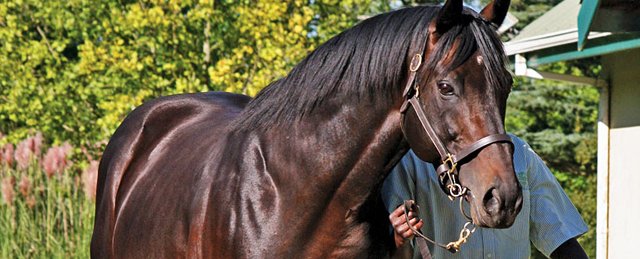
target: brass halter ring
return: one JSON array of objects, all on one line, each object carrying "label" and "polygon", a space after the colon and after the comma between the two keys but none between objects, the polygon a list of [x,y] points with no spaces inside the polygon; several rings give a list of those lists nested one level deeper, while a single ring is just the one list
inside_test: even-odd
[{"label": "brass halter ring", "polygon": [[447,172],[447,177],[449,178],[450,184],[447,185],[449,192],[448,198],[452,201],[455,201],[455,199],[465,194],[467,190],[467,188],[462,186],[459,184],[457,182],[452,174],[456,169],[457,165],[458,164],[453,161],[453,157],[452,154],[448,153],[447,155],[447,159],[443,160],[443,164],[447,164],[448,163],[450,168]]},{"label": "brass halter ring", "polygon": [[465,213],[463,205],[465,199],[461,198],[460,200],[459,207],[461,213],[469,222],[473,222],[473,219]]},{"label": "brass halter ring", "polygon": [[[422,60],[422,55],[420,54],[415,54],[411,61],[410,68],[409,68],[411,72],[416,72],[419,68],[421,66]],[[415,63],[417,60],[417,64]]]}]

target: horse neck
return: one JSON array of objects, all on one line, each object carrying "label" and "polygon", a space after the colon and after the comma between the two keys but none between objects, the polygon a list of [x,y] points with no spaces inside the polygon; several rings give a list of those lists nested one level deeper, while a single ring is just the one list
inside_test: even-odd
[{"label": "horse neck", "polygon": [[[311,115],[292,125],[285,132],[276,130],[266,134],[271,144],[266,159],[272,168],[285,173],[289,179],[282,181],[294,187],[296,197],[309,197],[298,202],[308,202],[310,206],[329,206],[337,201],[341,206],[349,208],[357,207],[383,180],[391,169],[408,149],[408,145],[404,139],[400,128],[401,116],[399,110],[386,107],[378,107],[364,100],[351,105],[341,101],[332,106],[331,102],[315,109]],[[322,210],[327,208],[317,208]]]}]

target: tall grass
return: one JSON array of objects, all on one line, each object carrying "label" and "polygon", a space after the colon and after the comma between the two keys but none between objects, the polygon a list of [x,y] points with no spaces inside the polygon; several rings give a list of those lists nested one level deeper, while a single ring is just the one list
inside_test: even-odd
[{"label": "tall grass", "polygon": [[71,169],[69,158],[72,149],[68,144],[51,147],[45,155],[41,156],[42,138],[37,135],[20,142],[12,155],[13,147],[10,143],[1,148],[0,173],[2,195],[0,205],[0,258],[89,258],[89,244],[93,227],[94,211],[95,178],[97,162],[92,162],[90,167],[85,170]]}]

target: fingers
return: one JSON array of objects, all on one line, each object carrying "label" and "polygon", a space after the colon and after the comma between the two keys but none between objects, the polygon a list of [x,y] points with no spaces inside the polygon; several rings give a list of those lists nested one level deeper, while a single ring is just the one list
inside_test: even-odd
[{"label": "fingers", "polygon": [[[404,207],[405,206],[401,205],[391,213],[389,217],[390,221],[393,218],[400,217],[402,216],[403,218],[404,211]],[[412,206],[409,210],[409,216],[411,216],[411,212],[417,213],[416,212],[413,208],[415,206]],[[416,205],[416,208],[419,209],[419,206]],[[411,202],[414,203],[414,201]]]},{"label": "fingers", "polygon": [[398,217],[405,213],[404,212],[403,205],[399,206],[398,207],[398,208],[393,211],[390,215],[389,217],[391,218],[393,216]]},{"label": "fingers", "polygon": [[[407,240],[413,238],[414,234],[409,225],[413,226],[416,229],[420,229],[423,225],[423,221],[418,217],[418,213],[414,209],[419,209],[419,206],[411,206],[407,215],[405,216],[404,210],[404,206],[401,205],[389,215],[389,219],[394,229],[394,236],[396,247],[400,247],[405,244]],[[407,223],[407,217],[409,221],[407,225]],[[413,200],[411,204],[414,204]]]},{"label": "fingers", "polygon": [[[404,214],[404,210],[403,206],[400,206],[390,214],[389,218],[392,225],[394,229],[395,235],[404,238],[402,239],[407,239],[412,238],[414,234],[413,232],[407,223],[407,218]],[[410,210],[408,214],[409,222],[410,225],[417,229],[421,228],[423,224],[423,221],[419,219],[416,211]]]},{"label": "fingers", "polygon": [[[391,214],[389,218],[390,221],[392,226],[395,228],[393,229],[397,229],[402,226],[406,226],[407,218],[407,216],[406,218],[403,211],[401,215],[396,216],[396,214]],[[411,220],[417,218],[417,215],[413,212],[409,212],[408,217],[411,224]]]},{"label": "fingers", "polygon": [[[413,237],[414,233],[411,229],[408,224],[401,224],[399,227],[395,228],[396,232],[405,239]],[[412,218],[409,222],[415,229],[419,229],[422,226],[423,222],[418,218]]]}]

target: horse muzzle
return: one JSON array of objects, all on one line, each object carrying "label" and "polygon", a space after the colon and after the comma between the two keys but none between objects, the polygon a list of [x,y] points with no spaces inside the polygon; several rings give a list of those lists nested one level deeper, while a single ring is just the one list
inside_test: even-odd
[{"label": "horse muzzle", "polygon": [[521,210],[523,201],[522,188],[517,179],[515,184],[501,184],[490,187],[480,196],[475,195],[474,190],[468,190],[464,197],[471,205],[471,215],[472,221],[476,226],[494,228],[509,228],[515,221],[516,217]]}]

